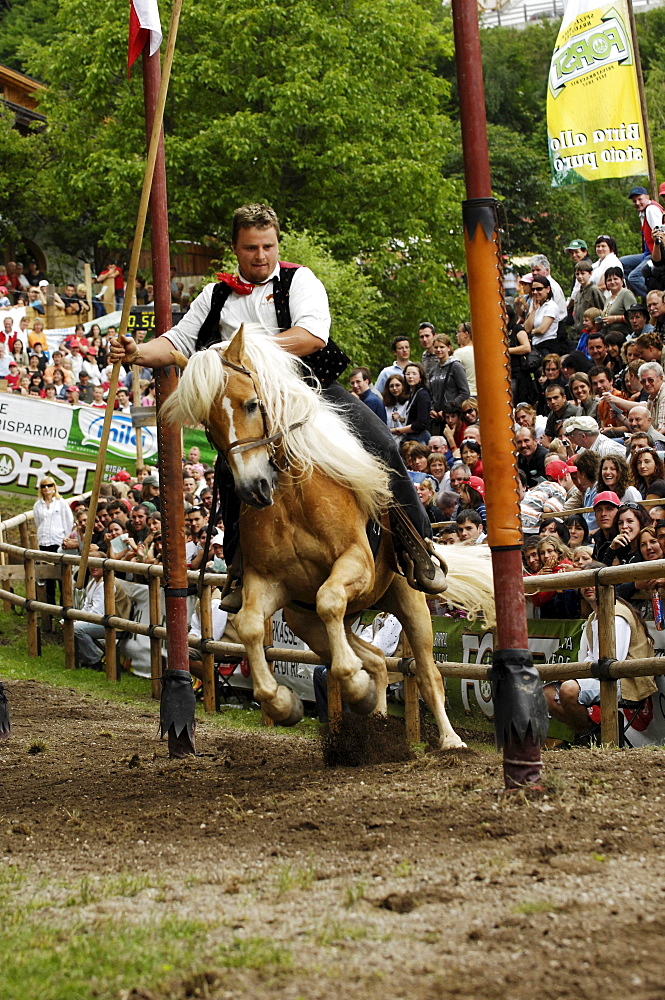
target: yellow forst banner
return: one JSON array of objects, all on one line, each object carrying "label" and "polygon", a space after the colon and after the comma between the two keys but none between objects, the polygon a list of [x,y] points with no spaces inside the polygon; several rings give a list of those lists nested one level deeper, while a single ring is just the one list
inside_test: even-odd
[{"label": "yellow forst banner", "polygon": [[548,147],[552,173],[552,186],[557,187],[580,182],[648,173],[646,149],[628,12],[625,0],[598,5],[598,0],[568,0],[551,62],[547,98]]}]

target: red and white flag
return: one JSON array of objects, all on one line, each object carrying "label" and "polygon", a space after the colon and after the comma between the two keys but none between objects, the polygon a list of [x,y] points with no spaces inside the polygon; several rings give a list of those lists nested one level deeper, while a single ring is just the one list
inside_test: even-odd
[{"label": "red and white flag", "polygon": [[162,40],[162,33],[157,0],[130,0],[130,14],[127,68],[129,76],[133,64],[148,43],[150,56],[154,54],[160,47]]}]

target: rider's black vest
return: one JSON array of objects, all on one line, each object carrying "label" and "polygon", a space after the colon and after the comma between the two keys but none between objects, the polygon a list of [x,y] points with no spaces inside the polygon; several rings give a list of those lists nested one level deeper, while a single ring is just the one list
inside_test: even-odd
[{"label": "rider's black vest", "polygon": [[[350,363],[350,358],[330,339],[326,346],[303,359],[303,364],[312,371],[324,388],[332,384]],[[196,350],[202,350],[220,341],[219,324],[223,307],[232,290],[226,283],[218,282],[213,289],[210,311],[199,331],[196,344]],[[292,326],[289,302],[290,287],[299,265],[285,265],[280,262],[279,275],[273,278],[273,298],[278,326],[285,330]],[[305,377],[309,374],[304,367],[303,372]]]}]

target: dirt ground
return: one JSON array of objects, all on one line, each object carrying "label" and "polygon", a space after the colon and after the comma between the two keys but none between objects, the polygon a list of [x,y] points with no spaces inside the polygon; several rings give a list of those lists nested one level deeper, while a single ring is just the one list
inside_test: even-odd
[{"label": "dirt ground", "polygon": [[499,759],[492,750],[449,756],[428,752],[405,762],[330,769],[323,766],[320,742],[287,735],[221,731],[203,723],[197,731],[197,758],[173,763],[156,735],[156,713],[86,697],[33,682],[10,683],[13,737],[0,745],[0,857],[34,876],[70,880],[123,872],[148,873],[162,888],[90,902],[78,913],[82,922],[124,918],[139,921],[172,911],[207,921],[215,940],[267,939],[291,952],[291,965],[220,969],[211,963],[200,976],[171,975],[156,992],[138,983],[125,1000],[183,1000],[188,997],[312,1000],[331,997],[490,1000],[664,998],[662,945],[665,928],[665,790],[662,785],[665,750],[623,751],[580,750],[546,752],[548,796],[538,803],[502,796]]}]

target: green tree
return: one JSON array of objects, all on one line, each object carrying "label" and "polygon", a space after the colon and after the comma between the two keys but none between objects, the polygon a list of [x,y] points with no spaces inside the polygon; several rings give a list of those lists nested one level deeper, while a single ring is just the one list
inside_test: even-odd
[{"label": "green tree", "polygon": [[55,23],[58,7],[58,0],[4,0],[0,7],[0,63],[20,72],[26,72],[25,66],[30,52],[37,47],[49,45],[55,33]]},{"label": "green tree", "polygon": [[[166,135],[170,208],[174,235],[200,236],[223,231],[234,206],[247,199],[271,201],[287,224],[325,232],[332,250],[346,255],[379,245],[389,238],[438,237],[446,228],[440,220],[452,210],[449,187],[440,170],[451,126],[441,109],[450,87],[432,71],[436,52],[451,51],[450,32],[434,19],[434,0],[325,0],[291,0],[239,6],[224,0],[195,0],[184,8],[167,112]],[[48,51],[33,52],[30,67],[50,84],[41,106],[48,119],[47,137],[53,154],[52,186],[47,194],[50,204],[60,191],[60,208],[71,223],[86,209],[98,228],[98,238],[108,243],[126,239],[132,229],[136,192],[141,176],[144,145],[140,70],[128,84],[123,78],[126,25],[103,0],[60,0],[57,39]]]}]

